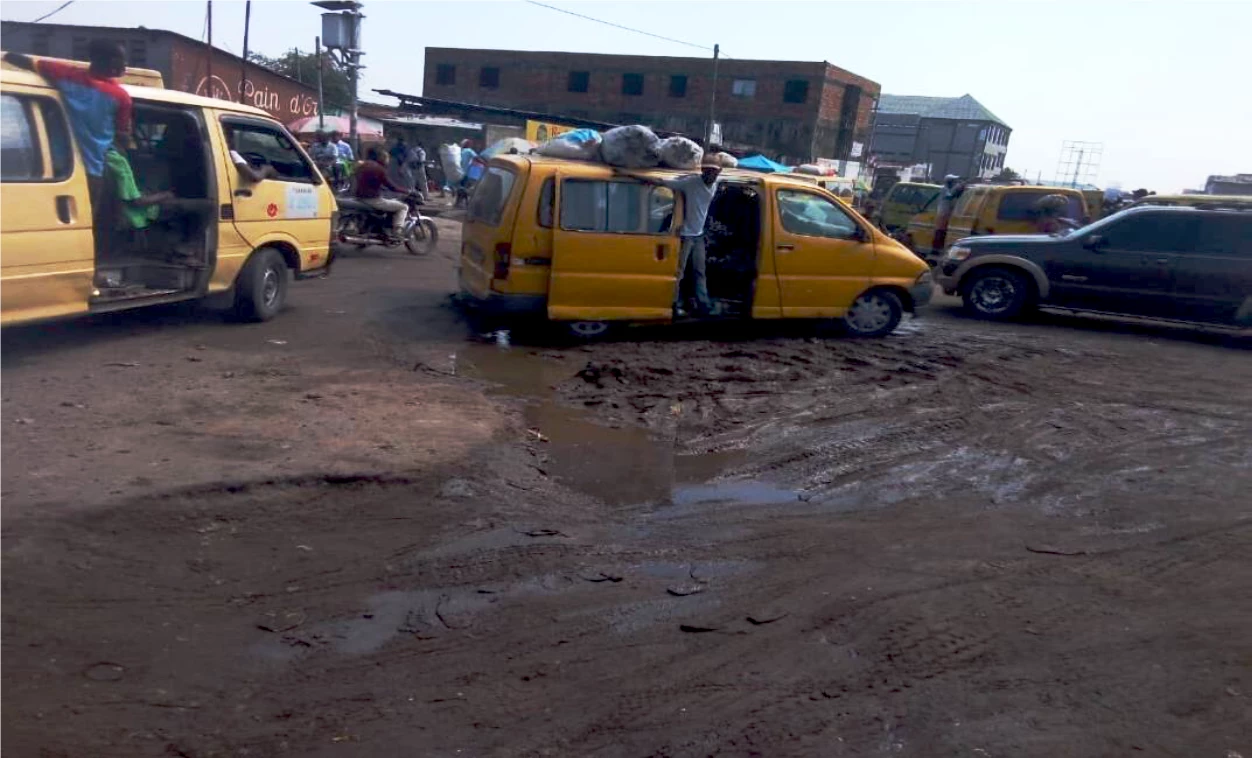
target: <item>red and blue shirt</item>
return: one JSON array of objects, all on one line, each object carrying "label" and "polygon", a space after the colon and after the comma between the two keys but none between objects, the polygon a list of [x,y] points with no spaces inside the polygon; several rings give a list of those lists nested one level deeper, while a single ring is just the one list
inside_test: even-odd
[{"label": "red and blue shirt", "polygon": [[127,136],[131,133],[132,115],[132,103],[129,95],[116,79],[92,74],[88,69],[76,67],[59,61],[37,60],[36,71],[54,84],[61,93],[67,109],[70,123],[81,151],[88,174],[92,176],[102,176],[105,163],[105,154],[112,146],[117,135]]}]

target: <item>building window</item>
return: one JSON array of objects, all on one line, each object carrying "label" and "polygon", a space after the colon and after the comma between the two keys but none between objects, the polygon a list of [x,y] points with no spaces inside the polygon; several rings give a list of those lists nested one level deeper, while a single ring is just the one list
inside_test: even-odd
[{"label": "building window", "polygon": [[486,88],[495,89],[499,87],[500,71],[499,67],[484,67],[480,69],[479,84],[480,88]]},{"label": "building window", "polygon": [[129,58],[128,65],[132,65],[138,67],[145,67],[148,65],[146,41],[142,40],[131,40],[129,43]]},{"label": "building window", "polygon": [[622,83],[622,94],[634,96],[638,96],[643,94],[644,84],[644,78],[642,74],[634,73],[623,74]]},{"label": "building window", "polygon": [[684,75],[673,75],[670,77],[669,92],[669,96],[674,97],[681,98],[686,96],[688,76]]},{"label": "building window", "polygon": [[784,89],[783,100],[786,103],[805,103],[807,99],[809,84],[808,80],[788,80],[785,85]]},{"label": "building window", "polygon": [[32,44],[32,54],[36,55],[45,56],[50,55],[50,42],[51,34],[47,31],[38,31],[33,35]]},{"label": "building window", "polygon": [[436,84],[442,86],[453,86],[456,82],[456,66],[451,64],[437,64],[436,69]]},{"label": "building window", "polygon": [[755,97],[756,89],[756,81],[753,79],[734,79],[732,83],[732,95],[738,97],[747,98],[751,98]]},{"label": "building window", "polygon": [[567,90],[570,92],[583,93],[588,92],[589,86],[589,72],[585,71],[569,71]]},{"label": "building window", "polygon": [[89,41],[87,37],[83,36],[76,36],[72,38],[71,49],[71,58],[80,61],[89,61]]}]

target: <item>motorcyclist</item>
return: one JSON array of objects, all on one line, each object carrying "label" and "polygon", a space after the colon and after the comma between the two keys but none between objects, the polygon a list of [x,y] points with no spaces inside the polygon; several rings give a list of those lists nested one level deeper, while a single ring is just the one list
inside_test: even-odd
[{"label": "motorcyclist", "polygon": [[357,200],[375,210],[391,214],[391,238],[388,243],[393,244],[402,238],[404,225],[408,212],[408,204],[401,200],[382,197],[383,188],[407,197],[408,190],[395,184],[388,178],[385,163],[387,159],[384,153],[377,147],[369,147],[366,158],[355,171],[354,196]]},{"label": "motorcyclist", "polygon": [[339,159],[339,152],[335,144],[330,141],[328,133],[324,131],[318,131],[315,140],[309,151],[310,156],[324,176],[330,179],[334,186],[340,185],[343,178],[342,169]]}]

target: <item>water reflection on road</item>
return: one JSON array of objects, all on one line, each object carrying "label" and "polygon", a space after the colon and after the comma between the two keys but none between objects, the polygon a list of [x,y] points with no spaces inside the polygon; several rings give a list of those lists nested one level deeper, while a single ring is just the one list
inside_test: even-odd
[{"label": "water reflection on road", "polygon": [[564,359],[546,358],[526,348],[502,348],[494,345],[468,344],[456,354],[457,374],[499,383],[502,392],[528,399],[525,415],[528,426],[539,431],[548,441],[544,448],[549,457],[545,470],[563,484],[614,505],[635,505],[645,503],[665,505],[714,501],[739,502],[750,504],[795,500],[795,494],[755,482],[730,486],[705,484],[720,473],[743,460],[743,453],[736,451],[697,455],[681,453],[674,440],[636,426],[611,427],[592,421],[586,412],[560,405],[553,396],[553,386],[570,378],[581,366],[582,353],[575,348],[558,354]]}]

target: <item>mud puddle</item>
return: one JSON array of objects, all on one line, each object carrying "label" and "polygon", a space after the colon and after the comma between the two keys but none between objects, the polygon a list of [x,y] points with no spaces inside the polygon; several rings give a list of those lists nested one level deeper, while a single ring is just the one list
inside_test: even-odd
[{"label": "mud puddle", "polygon": [[544,471],[565,485],[615,506],[647,504],[690,506],[725,502],[748,505],[795,501],[796,493],[759,481],[715,482],[718,475],[743,463],[748,456],[740,449],[697,454],[681,452],[675,440],[638,426],[597,423],[588,411],[558,404],[552,388],[580,370],[583,352],[576,350],[539,355],[530,350],[486,345],[468,345],[456,355],[457,374],[497,383],[501,392],[526,399],[525,422],[544,443]]}]

